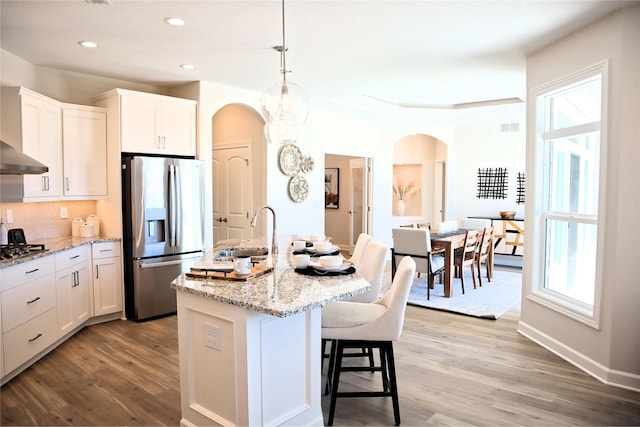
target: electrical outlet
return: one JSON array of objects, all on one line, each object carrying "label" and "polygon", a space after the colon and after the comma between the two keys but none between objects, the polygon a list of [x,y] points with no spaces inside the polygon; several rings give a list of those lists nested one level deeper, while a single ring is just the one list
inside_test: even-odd
[{"label": "electrical outlet", "polygon": [[60,217],[61,219],[65,219],[68,218],[68,208],[66,207],[60,207]]},{"label": "electrical outlet", "polygon": [[11,209],[7,209],[6,214],[6,223],[8,224],[12,224],[13,222],[13,213]]},{"label": "electrical outlet", "polygon": [[209,324],[205,324],[206,336],[206,346],[212,348],[216,350],[221,350],[220,335],[220,330],[219,328]]}]

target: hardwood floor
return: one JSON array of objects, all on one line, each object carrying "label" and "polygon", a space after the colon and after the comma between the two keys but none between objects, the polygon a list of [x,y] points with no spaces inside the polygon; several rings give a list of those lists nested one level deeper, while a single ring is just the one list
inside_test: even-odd
[{"label": "hardwood floor", "polygon": [[[484,425],[513,426],[602,425],[640,425],[640,394],[604,385],[517,333],[518,310],[514,309],[496,321],[468,317],[408,305],[403,335],[398,343],[394,343],[398,376],[402,425]],[[0,389],[1,425],[179,425],[180,405],[176,318],[173,316],[144,323],[117,321],[87,327],[39,362]],[[393,425],[392,403],[388,398],[338,399],[334,425]],[[346,373],[340,381],[345,390],[378,384],[377,375],[362,373]],[[329,400],[325,396],[322,402],[326,420]]]}]

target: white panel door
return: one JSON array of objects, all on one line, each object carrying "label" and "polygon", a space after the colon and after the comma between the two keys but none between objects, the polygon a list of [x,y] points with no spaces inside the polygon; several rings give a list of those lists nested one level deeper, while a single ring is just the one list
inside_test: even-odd
[{"label": "white panel door", "polygon": [[349,253],[352,254],[358,237],[361,233],[370,233],[371,203],[371,178],[372,174],[371,165],[371,159],[367,158],[356,158],[350,160],[350,205],[349,216],[350,220],[349,229]]},{"label": "white panel door", "polygon": [[245,240],[250,238],[251,190],[250,150],[248,146],[213,149],[213,231],[214,243],[220,240],[233,239]]}]

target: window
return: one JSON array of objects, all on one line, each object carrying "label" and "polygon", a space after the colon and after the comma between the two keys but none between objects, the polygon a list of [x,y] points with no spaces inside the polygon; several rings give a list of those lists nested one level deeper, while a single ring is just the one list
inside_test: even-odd
[{"label": "window", "polygon": [[601,156],[603,145],[601,138],[601,122],[604,110],[603,95],[605,63],[534,92],[536,105],[535,111],[536,147],[536,182],[540,190],[535,204],[536,252],[539,256],[534,258],[535,285],[530,296],[539,302],[586,323],[597,327],[597,298],[600,280],[598,280],[598,233],[599,207],[603,203],[600,196]]}]

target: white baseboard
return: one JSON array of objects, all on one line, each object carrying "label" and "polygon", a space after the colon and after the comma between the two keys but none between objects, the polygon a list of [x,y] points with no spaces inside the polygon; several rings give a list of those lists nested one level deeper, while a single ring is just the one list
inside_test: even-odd
[{"label": "white baseboard", "polygon": [[580,353],[525,323],[520,321],[518,325],[518,332],[585,372],[605,384],[638,392],[640,392],[640,375],[611,369]]},{"label": "white baseboard", "polygon": [[494,253],[494,264],[499,265],[511,267],[517,267],[522,268],[523,264],[523,258],[522,256],[502,254]]}]

